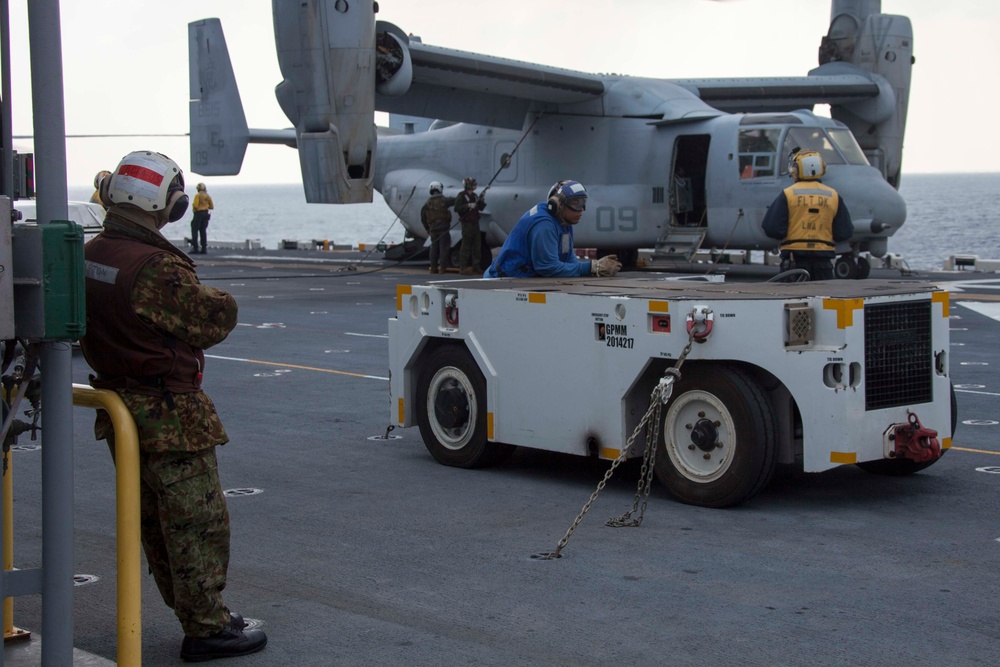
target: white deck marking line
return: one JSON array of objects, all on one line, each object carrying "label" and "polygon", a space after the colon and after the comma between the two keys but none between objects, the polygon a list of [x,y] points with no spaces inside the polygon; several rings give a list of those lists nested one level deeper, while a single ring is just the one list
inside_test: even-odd
[{"label": "white deck marking line", "polygon": [[389,338],[387,334],[368,334],[348,332],[344,332],[345,335],[361,337],[385,338]]},{"label": "white deck marking line", "polygon": [[353,377],[378,380],[389,381],[389,377],[374,376],[330,369],[283,363],[259,360],[205,354],[205,358],[209,358],[242,362],[273,366],[290,368],[320,372],[342,375]]},{"label": "white deck marking line", "polygon": [[1000,393],[988,392],[971,390],[963,389],[955,389],[956,393],[967,393],[985,395],[1000,396]]},{"label": "white deck marking line", "polygon": [[977,302],[963,301],[959,300],[957,304],[969,309],[996,320],[1000,320],[1000,304],[989,302]]}]

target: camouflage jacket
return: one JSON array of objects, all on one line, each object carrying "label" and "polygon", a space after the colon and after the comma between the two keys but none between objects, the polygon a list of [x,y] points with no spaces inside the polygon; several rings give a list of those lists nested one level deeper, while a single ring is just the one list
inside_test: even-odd
[{"label": "camouflage jacket", "polygon": [[[136,274],[130,290],[130,302],[135,316],[147,326],[130,330],[130,335],[160,340],[173,338],[196,350],[206,349],[224,340],[236,325],[237,305],[232,296],[221,290],[199,284],[193,261],[167,241],[159,232],[111,210],[105,221],[105,231],[98,237],[126,248],[138,242],[163,250],[151,256]],[[185,393],[150,395],[148,391],[133,391],[127,388],[115,388],[137,423],[141,450],[149,452],[182,451],[197,451],[227,442],[228,437],[211,400],[200,388]],[[104,411],[99,411],[94,433],[100,440],[111,435],[111,422]],[[99,348],[103,341],[91,337],[89,332],[81,344],[84,350]]]},{"label": "camouflage jacket", "polygon": [[437,234],[448,231],[451,225],[451,214],[448,209],[455,205],[455,199],[451,197],[445,197],[442,195],[431,195],[421,209],[421,221],[425,229],[429,232]]}]

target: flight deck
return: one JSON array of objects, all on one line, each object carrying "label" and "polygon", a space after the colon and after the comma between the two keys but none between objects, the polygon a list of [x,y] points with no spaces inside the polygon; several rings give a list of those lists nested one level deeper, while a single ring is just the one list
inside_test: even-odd
[{"label": "flight deck", "polygon": [[[435,463],[415,430],[389,429],[387,320],[397,312],[397,286],[427,281],[426,264],[399,267],[375,261],[350,272],[333,252],[328,263],[280,262],[263,254],[253,260],[221,252],[198,259],[203,282],[233,292],[240,305],[239,326],[224,343],[208,351],[205,383],[233,440],[219,451],[222,485],[227,491],[233,535],[226,603],[268,631],[267,649],[239,660],[239,665],[605,665],[613,663],[692,665],[988,665],[997,654],[995,570],[1000,476],[996,371],[1000,346],[996,274],[934,274],[935,284],[952,284],[951,365],[960,415],[951,449],[933,466],[912,476],[883,478],[849,465],[813,475],[780,468],[771,483],[739,508],[716,510],[677,503],[655,484],[640,529],[624,530],[603,525],[633,505],[641,462],[625,462],[614,474],[558,559],[543,562],[531,556],[553,549],[610,467],[606,460],[519,448],[505,463],[486,470],[458,470]],[[75,410],[75,573],[82,579],[74,594],[75,647],[113,661],[116,637],[114,471],[105,444],[93,440],[92,411]],[[16,567],[40,563],[40,459],[37,442],[22,437],[14,453]],[[143,664],[178,665],[179,626],[146,576],[143,591]],[[40,597],[16,598],[13,622],[32,631],[40,628]],[[73,382],[86,382],[88,371],[80,355],[74,355]],[[741,289],[799,290],[797,285]]]}]

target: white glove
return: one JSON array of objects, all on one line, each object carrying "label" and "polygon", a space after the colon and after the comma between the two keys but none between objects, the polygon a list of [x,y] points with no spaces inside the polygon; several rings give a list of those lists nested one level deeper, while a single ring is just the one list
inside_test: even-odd
[{"label": "white glove", "polygon": [[617,259],[617,255],[609,255],[596,260],[592,260],[591,265],[591,271],[593,275],[599,276],[613,276],[619,272],[623,265]]}]

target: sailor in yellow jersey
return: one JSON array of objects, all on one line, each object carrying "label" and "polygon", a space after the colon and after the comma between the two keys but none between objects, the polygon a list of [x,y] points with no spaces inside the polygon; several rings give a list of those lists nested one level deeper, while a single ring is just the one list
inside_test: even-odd
[{"label": "sailor in yellow jersey", "polygon": [[210,218],[209,211],[214,210],[214,204],[212,198],[207,192],[207,186],[203,183],[197,183],[197,192],[192,205],[194,211],[191,225],[191,236],[192,254],[205,254],[207,250],[207,229]]},{"label": "sailor in yellow jersey", "polygon": [[90,199],[90,203],[94,203],[102,205],[107,211],[109,205],[104,203],[100,195],[100,189],[101,181],[106,177],[111,175],[111,172],[106,170],[101,170],[95,175],[94,184],[95,190]]},{"label": "sailor in yellow jersey", "polygon": [[795,152],[789,159],[789,172],[796,182],[777,196],[768,209],[762,222],[763,230],[769,237],[782,240],[780,248],[784,266],[789,259],[793,268],[803,268],[809,272],[811,280],[825,280],[834,278],[831,261],[836,255],[835,249],[836,243],[849,240],[853,234],[853,225],[846,205],[834,189],[821,183],[819,179],[825,174],[826,166],[820,154],[814,151]]}]

